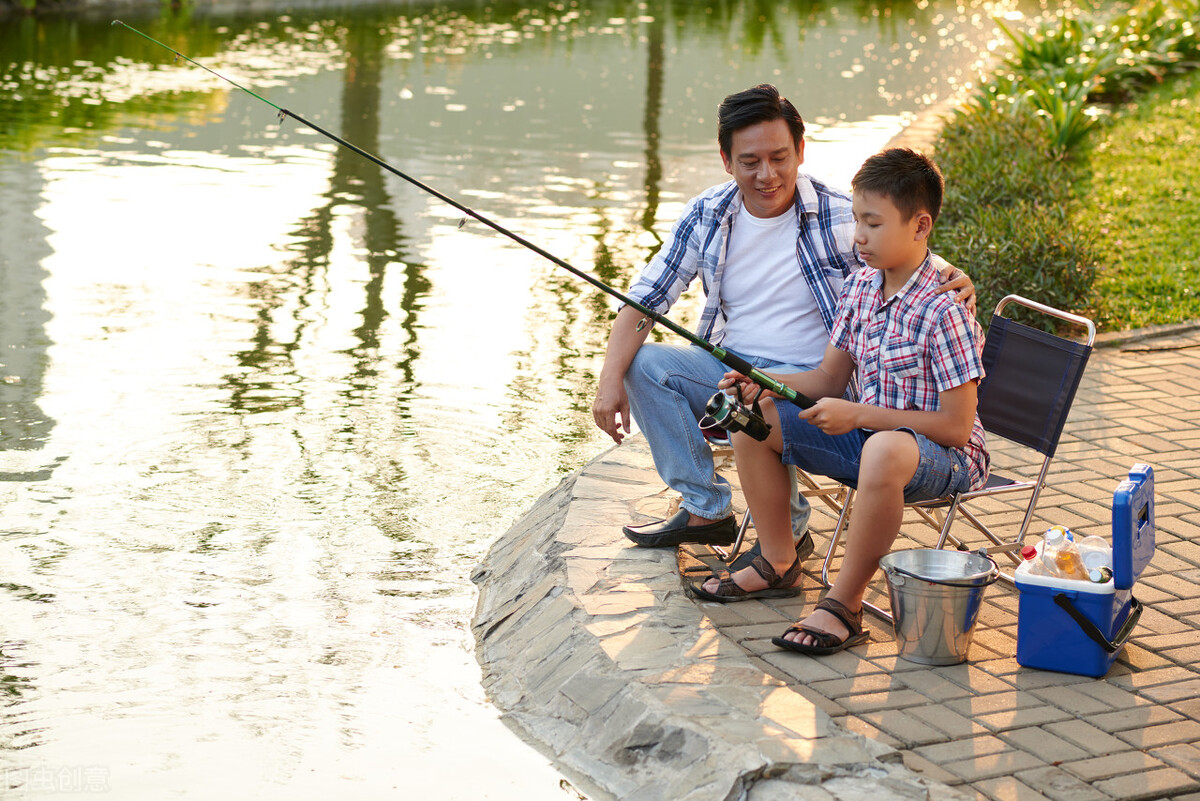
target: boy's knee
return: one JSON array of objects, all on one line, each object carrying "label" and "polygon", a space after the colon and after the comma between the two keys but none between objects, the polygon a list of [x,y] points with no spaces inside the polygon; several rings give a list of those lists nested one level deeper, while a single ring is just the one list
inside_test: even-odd
[{"label": "boy's knee", "polygon": [[733,434],[730,439],[734,450],[735,464],[752,464],[777,465],[781,467],[789,467],[782,462],[782,438],[778,415],[771,400],[767,400],[761,406],[763,418],[768,428],[768,437],[764,440],[759,440],[742,431]]},{"label": "boy's knee", "polygon": [[859,478],[861,482],[898,484],[905,487],[915,474],[919,463],[920,451],[916,438],[908,431],[881,431],[870,436],[864,444],[861,458]]},{"label": "boy's knee", "polygon": [[[764,420],[772,430],[777,430],[780,425],[780,413],[774,398],[768,398],[761,402],[760,407]],[[791,413],[795,413],[795,409],[791,409]],[[785,405],[790,405],[785,402]]]}]

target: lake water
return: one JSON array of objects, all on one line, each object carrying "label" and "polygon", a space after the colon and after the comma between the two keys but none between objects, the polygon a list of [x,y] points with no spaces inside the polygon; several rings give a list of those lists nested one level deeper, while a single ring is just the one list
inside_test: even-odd
[{"label": "lake water", "polygon": [[[550,764],[510,731],[482,693],[469,625],[475,601],[470,569],[536,498],[611,444],[591,425],[590,404],[614,301],[571,275],[403,181],[207,73],[95,13],[84,17],[0,19],[0,739],[0,794],[5,798],[314,798],[573,799]],[[807,170],[839,186],[915,113],[959,90],[997,39],[989,14],[1017,13],[1010,5],[968,8],[945,2],[729,2],[715,5],[649,0],[642,3],[452,3],[314,8],[289,14],[221,12],[185,2],[162,12],[121,12],[122,20],[356,144],[621,290],[655,249],[688,196],[725,178],[716,150],[714,109],[724,95],[763,81],[777,83],[810,123]],[[688,325],[699,307],[694,296],[671,315]]]}]

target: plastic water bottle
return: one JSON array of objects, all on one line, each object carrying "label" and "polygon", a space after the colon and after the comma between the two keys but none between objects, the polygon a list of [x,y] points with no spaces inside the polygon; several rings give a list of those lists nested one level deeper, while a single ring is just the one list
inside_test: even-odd
[{"label": "plastic water bottle", "polygon": [[1023,547],[1020,552],[1025,568],[1030,575],[1037,575],[1042,576],[1047,575],[1047,571],[1042,563],[1040,547],[1042,543],[1039,541],[1034,544],[1028,544]]},{"label": "plastic water bottle", "polygon": [[1111,569],[1113,565],[1112,551],[1107,540],[1100,536],[1093,535],[1082,538],[1077,544],[1084,566],[1090,571],[1094,569],[1105,568]]},{"label": "plastic water bottle", "polygon": [[1087,581],[1091,580],[1084,565],[1078,549],[1073,542],[1066,539],[1064,527],[1053,525],[1046,533],[1043,539],[1042,554],[1042,563],[1050,574],[1058,577]]}]

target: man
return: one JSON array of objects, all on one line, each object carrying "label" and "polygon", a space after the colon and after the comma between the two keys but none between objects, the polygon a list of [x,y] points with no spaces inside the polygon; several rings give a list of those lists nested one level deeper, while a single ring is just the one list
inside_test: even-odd
[{"label": "man", "polygon": [[[836,313],[843,278],[860,267],[854,255],[854,224],[850,197],[798,172],[804,158],[803,119],[774,86],[763,84],[724,98],[718,110],[718,142],[724,170],[734,178],[691,199],[663,246],[626,293],[644,306],[664,314],[698,275],[707,298],[696,334],[741,356],[757,368],[785,374],[814,368],[821,362]],[[711,450],[697,424],[726,367],[698,346],[645,343],[650,329],[638,311],[625,305],[615,319],[593,406],[594,421],[619,444],[630,429],[631,413],[648,441],[660,478],[682,496],[680,511],[666,520],[622,528],[629,540],[646,547],[674,546],[684,542],[731,544],[737,534],[728,482],[715,474]],[[792,518],[797,557],[807,556],[814,547],[807,530],[808,502],[796,491],[793,467]],[[960,275],[941,289],[964,289],[960,296],[973,306],[973,292],[966,276]],[[761,555],[758,544],[733,567]]]}]

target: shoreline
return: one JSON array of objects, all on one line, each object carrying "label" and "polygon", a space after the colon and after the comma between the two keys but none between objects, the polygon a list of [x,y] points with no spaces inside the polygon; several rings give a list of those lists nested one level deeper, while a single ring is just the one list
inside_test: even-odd
[{"label": "shoreline", "polygon": [[819,787],[836,797],[963,799],[961,792],[907,769],[895,748],[842,728],[822,709],[719,631],[709,614],[685,594],[677,575],[674,549],[634,548],[623,537],[619,528],[648,504],[663,504],[663,492],[643,437],[638,435],[600,455],[541,497],[530,511],[497,541],[471,579],[480,589],[473,627],[485,690],[501,712],[501,718],[592,798],[705,800],[750,798],[769,791],[806,799],[806,788]]}]

